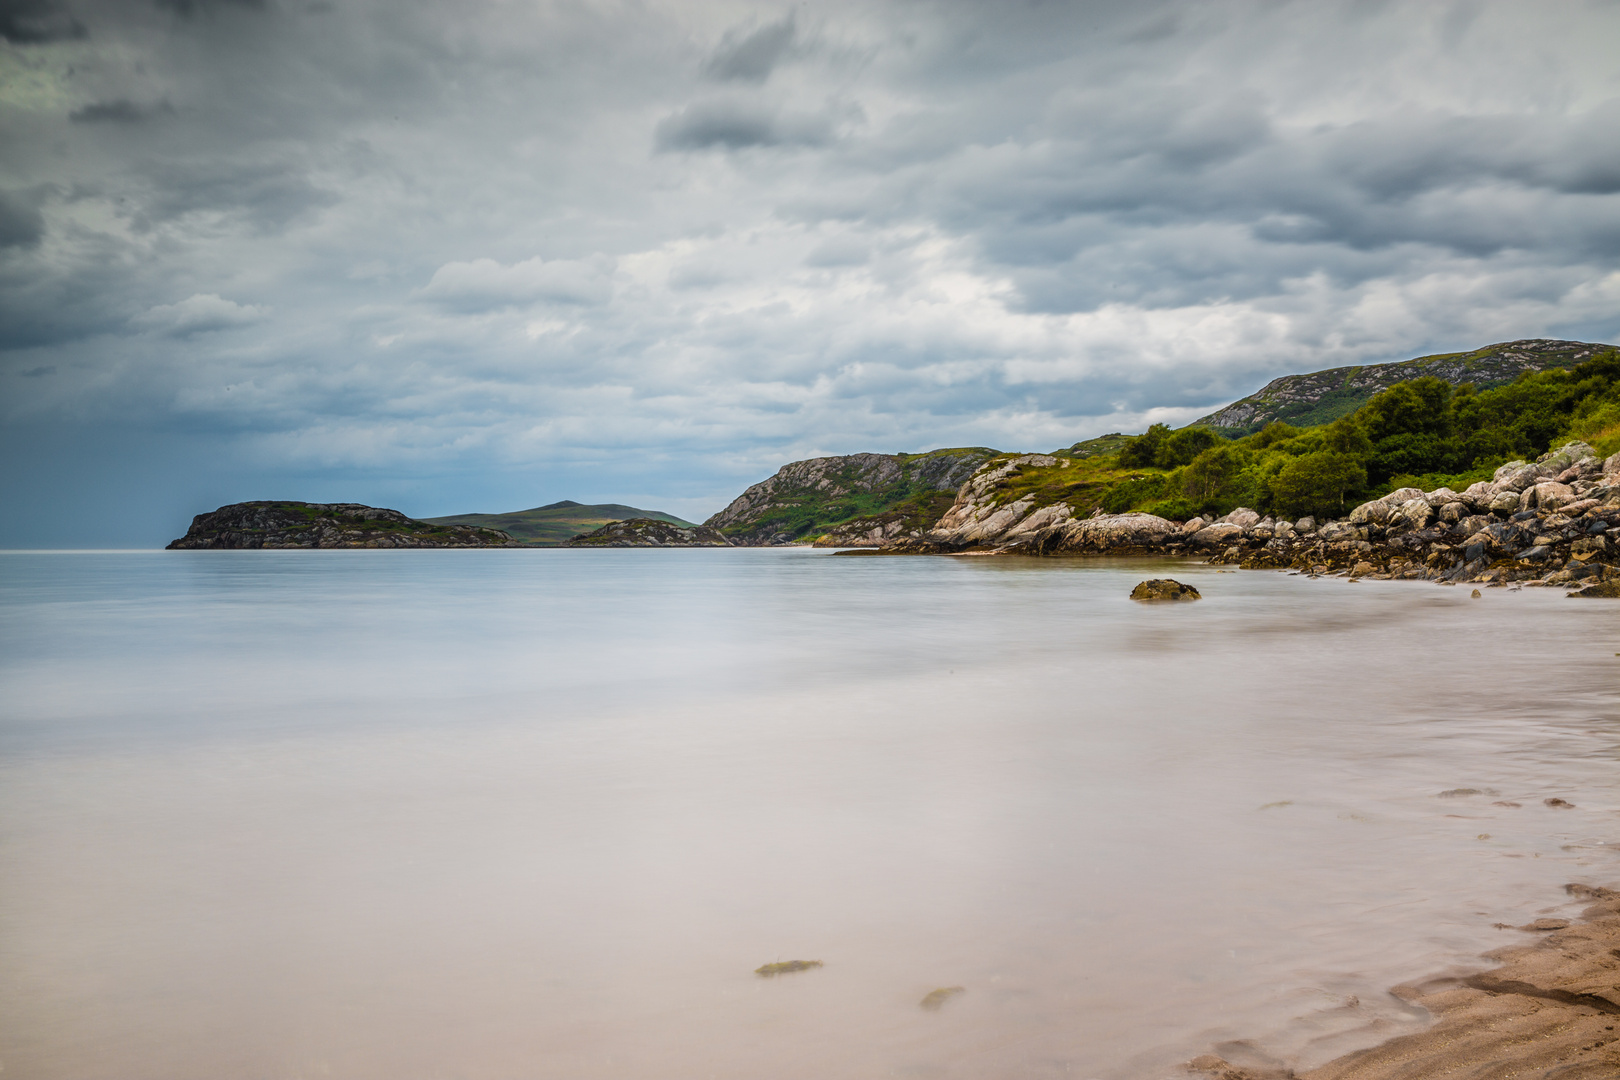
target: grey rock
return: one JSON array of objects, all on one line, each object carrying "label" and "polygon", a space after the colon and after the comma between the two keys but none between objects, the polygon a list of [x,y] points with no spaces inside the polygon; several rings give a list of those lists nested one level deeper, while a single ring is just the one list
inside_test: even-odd
[{"label": "grey rock", "polygon": [[1178,525],[1163,518],[1144,513],[1129,513],[1117,515],[1109,515],[1072,522],[1065,527],[1062,548],[1105,550],[1112,548],[1153,546],[1161,543],[1169,537],[1179,533]]},{"label": "grey rock", "polygon": [[1515,489],[1508,488],[1495,495],[1489,504],[1489,509],[1495,513],[1510,513],[1518,510],[1520,501],[1519,492]]},{"label": "grey rock", "polygon": [[1542,481],[1527,490],[1533,508],[1544,510],[1555,510],[1575,501],[1575,493],[1568,485],[1554,481]]},{"label": "grey rock", "polygon": [[1351,512],[1348,519],[1351,525],[1382,524],[1388,521],[1391,511],[1390,505],[1382,500],[1374,500],[1357,506]]},{"label": "grey rock", "polygon": [[1190,538],[1190,542],[1196,545],[1204,547],[1215,547],[1228,543],[1234,539],[1241,537],[1243,530],[1238,526],[1225,522],[1216,522],[1194,533]]}]

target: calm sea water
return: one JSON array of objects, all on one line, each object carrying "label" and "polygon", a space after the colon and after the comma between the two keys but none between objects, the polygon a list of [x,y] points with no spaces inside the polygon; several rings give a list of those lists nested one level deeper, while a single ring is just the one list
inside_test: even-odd
[{"label": "calm sea water", "polygon": [[[1620,604],[1566,600],[1561,593],[1333,581],[1148,562],[832,558],[815,550],[511,551],[0,554],[0,1062],[7,1080],[275,1080],[322,1077],[391,1080],[1181,1077],[1177,1063],[1232,1038],[1306,1066],[1422,1024],[1384,990],[1525,938],[1493,926],[1566,911],[1563,882],[1620,880]],[[1125,599],[1135,581],[1169,571],[1204,591],[1199,604],[1144,607]],[[824,968],[768,980],[751,974],[763,962],[820,959]],[[964,987],[938,1012],[918,1007],[926,993]]]}]

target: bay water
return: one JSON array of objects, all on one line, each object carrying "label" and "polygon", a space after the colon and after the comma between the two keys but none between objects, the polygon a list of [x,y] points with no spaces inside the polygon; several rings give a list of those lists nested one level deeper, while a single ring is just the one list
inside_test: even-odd
[{"label": "bay water", "polygon": [[[395,1080],[1181,1077],[1180,1062],[1212,1048],[1307,1066],[1425,1023],[1386,989],[1419,976],[1484,967],[1483,952],[1531,938],[1512,926],[1574,910],[1561,885],[1620,881],[1620,604],[1525,591],[1309,578],[1149,560],[839,557],[811,549],[0,553],[0,1065],[7,1080]],[[1172,575],[1204,593],[1192,604],[1132,604],[1133,584]],[[822,967],[766,979],[755,968],[798,958]],[[933,990],[955,987],[939,1009],[920,1005]]]}]

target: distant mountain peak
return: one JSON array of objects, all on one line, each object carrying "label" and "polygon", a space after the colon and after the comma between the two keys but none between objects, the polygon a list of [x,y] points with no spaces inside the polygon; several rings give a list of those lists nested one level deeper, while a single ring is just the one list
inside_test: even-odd
[{"label": "distant mountain peak", "polygon": [[576,507],[584,505],[571,500],[563,500],[539,507],[534,509],[541,510],[547,510],[562,509]]}]

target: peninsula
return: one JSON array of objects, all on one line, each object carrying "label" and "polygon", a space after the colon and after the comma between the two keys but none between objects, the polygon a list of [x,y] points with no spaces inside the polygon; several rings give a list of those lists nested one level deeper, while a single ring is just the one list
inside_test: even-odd
[{"label": "peninsula", "polygon": [[166,545],[169,550],[230,549],[398,548],[456,548],[517,546],[512,537],[498,530],[457,525],[439,525],[412,519],[395,510],[350,503],[326,504],[291,501],[256,501],[228,505],[195,517],[186,535]]}]

